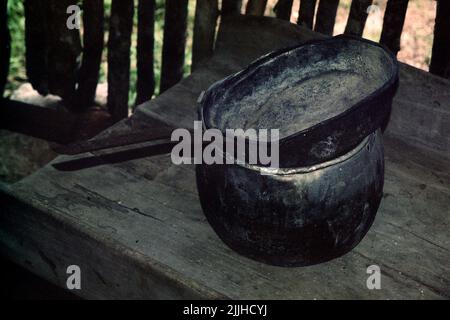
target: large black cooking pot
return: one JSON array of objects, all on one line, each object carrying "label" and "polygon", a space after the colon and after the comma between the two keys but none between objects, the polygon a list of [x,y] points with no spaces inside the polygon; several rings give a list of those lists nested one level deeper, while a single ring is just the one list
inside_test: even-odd
[{"label": "large black cooking pot", "polygon": [[224,135],[226,129],[280,129],[280,169],[274,171],[261,165],[248,163],[201,165],[196,166],[197,182],[202,208],[211,226],[224,242],[238,252],[253,259],[280,266],[302,266],[323,262],[344,254],[358,244],[371,226],[382,196],[384,161],[380,129],[387,120],[398,81],[398,67],[395,57],[377,43],[343,36],[317,41],[272,53],[261,58],[242,71],[216,83],[207,90],[200,103],[200,116],[205,129],[214,128],[221,130]]},{"label": "large black cooking pot", "polygon": [[380,44],[364,39],[347,36],[338,36],[333,38],[312,41],[308,43],[274,52],[260,58],[243,70],[212,85],[205,93],[202,100],[200,116],[205,129],[214,128],[220,129],[224,134],[226,129],[240,128],[245,129],[280,129],[280,166],[292,168],[316,164],[333,159],[351,150],[368,135],[385,124],[389,116],[393,97],[398,85],[398,64],[396,58]]}]

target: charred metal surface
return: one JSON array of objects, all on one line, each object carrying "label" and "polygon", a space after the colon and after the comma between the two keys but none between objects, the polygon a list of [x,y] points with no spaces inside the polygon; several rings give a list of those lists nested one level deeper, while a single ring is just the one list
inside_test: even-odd
[{"label": "charred metal surface", "polygon": [[379,45],[373,42],[348,36],[339,36],[331,39],[314,41],[303,45],[274,52],[255,61],[242,71],[211,86],[206,93],[203,102],[203,120],[206,128],[217,128],[225,132],[226,128],[280,129],[280,166],[292,168],[311,165],[336,158],[352,150],[368,135],[384,124],[388,118],[392,102],[398,83],[398,66],[395,57]]},{"label": "charred metal surface", "polygon": [[377,130],[353,150],[347,154],[334,160],[317,166],[283,170],[282,174],[261,174],[265,168],[247,167],[239,165],[200,165],[196,167],[198,189],[203,210],[210,224],[222,240],[233,249],[246,256],[270,264],[282,266],[303,266],[323,262],[345,254],[358,244],[370,227],[376,214],[382,195],[384,176],[384,162],[381,131]]}]

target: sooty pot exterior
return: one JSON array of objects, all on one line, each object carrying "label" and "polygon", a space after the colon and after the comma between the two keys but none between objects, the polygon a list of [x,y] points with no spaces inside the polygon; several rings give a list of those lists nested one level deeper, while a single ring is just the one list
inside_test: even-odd
[{"label": "sooty pot exterior", "polygon": [[244,256],[273,265],[284,266],[304,266],[320,263],[345,254],[357,245],[369,229],[374,219],[381,199],[384,179],[384,161],[381,131],[378,130],[366,138],[353,150],[337,159],[314,166],[295,169],[282,169],[276,174],[265,173],[264,168],[252,167],[248,165],[207,165],[203,164],[196,167],[197,183],[202,207],[207,219],[220,238],[230,247]]}]

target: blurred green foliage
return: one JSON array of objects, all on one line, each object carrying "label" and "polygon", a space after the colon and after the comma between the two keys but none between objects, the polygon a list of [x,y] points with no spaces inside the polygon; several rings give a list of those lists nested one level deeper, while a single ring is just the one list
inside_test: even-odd
[{"label": "blurred green foliage", "polygon": [[[5,95],[8,96],[23,83],[26,82],[25,57],[25,50],[24,31],[25,25],[23,1],[8,0],[8,23],[11,35],[12,43],[11,62],[9,75]],[[155,21],[155,76],[156,88],[155,92],[159,93],[159,85],[161,65],[161,58],[163,38],[164,18],[164,0],[156,0]],[[130,76],[130,82],[129,105],[133,106],[136,96],[136,81],[137,77],[136,66],[137,23],[137,0],[135,0],[136,8],[134,18],[134,28],[132,38]],[[195,10],[195,0],[190,0],[189,5],[187,42],[185,60],[185,75],[190,74],[192,50],[192,38]],[[111,7],[111,0],[105,0],[105,49],[103,53],[102,63],[99,83],[106,82],[107,62],[107,52],[106,47],[108,36],[109,15]]]},{"label": "blurred green foliage", "polygon": [[10,0],[8,3],[8,24],[10,31],[12,40],[11,47],[10,69],[9,72],[8,82],[5,89],[5,95],[9,96],[21,83],[26,81],[25,60],[25,53],[24,30],[25,26],[24,11],[22,1],[16,1]]}]

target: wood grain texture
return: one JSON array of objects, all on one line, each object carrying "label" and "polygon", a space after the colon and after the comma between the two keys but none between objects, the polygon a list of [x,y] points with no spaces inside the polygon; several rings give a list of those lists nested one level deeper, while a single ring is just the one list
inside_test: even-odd
[{"label": "wood grain texture", "polygon": [[316,6],[317,0],[304,0],[300,2],[298,19],[297,24],[301,25],[310,29],[313,29],[313,24]]},{"label": "wood grain texture", "polygon": [[130,74],[130,57],[131,35],[133,24],[134,4],[134,0],[113,0],[111,7],[110,25],[108,47],[108,96],[107,103],[108,109],[111,114],[114,121],[118,121],[128,116],[128,101]]},{"label": "wood grain texture", "polygon": [[186,36],[187,26],[188,0],[167,0],[165,3],[165,13],[164,36],[162,54],[162,61],[160,87],[160,93],[165,91],[180,81],[183,77],[183,72],[185,57]]},{"label": "wood grain texture", "polygon": [[242,0],[222,0],[221,5],[221,15],[224,16],[232,14],[237,15],[235,14],[240,14],[242,6]]},{"label": "wood grain texture", "polygon": [[195,19],[193,39],[192,58],[192,70],[195,70],[198,66],[201,63],[212,56],[214,48],[214,44],[217,20],[219,13],[218,4],[218,0],[197,0],[196,4]]},{"label": "wood grain texture", "polygon": [[[424,144],[402,139],[409,132],[401,125],[397,125],[398,117],[393,116],[385,134],[386,168],[384,195],[375,223],[363,241],[349,254],[324,264],[301,268],[283,268],[264,265],[237,255],[220,241],[206,221],[199,204],[193,166],[173,166],[168,155],[142,159],[69,173],[59,172],[48,166],[29,177],[3,190],[1,200],[3,210],[0,215],[0,252],[35,273],[61,286],[65,284],[65,268],[70,264],[80,264],[86,276],[78,295],[88,298],[246,298],[299,299],[303,298],[420,299],[450,299],[450,238],[448,234],[450,185],[450,164],[444,154],[430,151],[433,145],[423,148]],[[209,62],[161,96],[140,106],[131,118],[120,122],[100,136],[149,125],[154,121],[181,126],[192,124],[196,116],[196,100],[201,91],[213,82],[240,69],[253,59],[269,51],[322,36],[304,28],[266,17],[237,17],[224,20],[219,33],[216,52]],[[416,74],[426,79],[427,73],[402,66],[400,93],[422,89],[423,83]],[[368,290],[366,267],[375,263],[381,267],[381,290]],[[436,104],[423,98],[403,105],[394,100],[393,115],[412,104],[411,111],[419,107],[432,114]],[[410,122],[409,127],[424,130],[429,125],[407,110],[403,115],[403,121]],[[449,88],[450,82],[431,75],[427,80],[430,87]],[[450,98],[443,93],[432,98],[445,107]],[[448,113],[440,113],[441,124],[449,118]],[[261,38],[255,39],[256,31]]]},{"label": "wood grain texture", "polygon": [[349,15],[344,33],[358,36],[362,36],[367,18],[368,14],[367,10],[372,3],[372,0],[353,0],[351,4]]},{"label": "wood grain texture", "polygon": [[48,21],[47,16],[47,2],[44,0],[25,0],[24,3],[25,27],[26,65],[26,71],[28,80],[32,85],[34,89],[42,95],[46,95],[49,93],[48,82],[48,42],[46,33]]},{"label": "wood grain texture", "polygon": [[135,104],[138,105],[146,101],[151,99],[154,93],[155,89],[154,60],[154,44],[155,12],[155,0],[139,0],[138,5],[138,28],[137,51],[137,78],[136,91],[137,95]]},{"label": "wood grain texture", "polygon": [[267,3],[267,0],[250,0],[247,2],[246,11],[246,15],[263,16],[264,14]]},{"label": "wood grain texture", "polygon": [[[82,50],[79,30],[75,28],[70,30],[67,26],[67,21],[68,17],[67,10],[69,6],[79,4],[74,0],[48,0],[46,4],[48,9],[47,18],[47,28],[46,34],[48,41],[48,80],[49,92],[53,94],[61,97],[65,100],[67,107],[73,108],[73,103],[75,96],[77,79],[79,70],[78,61]],[[42,19],[40,16],[37,24],[42,24]]]},{"label": "wood grain texture", "polygon": [[385,45],[395,54],[400,50],[400,41],[409,0],[389,0],[386,6],[386,10],[384,16],[382,32],[380,42]]},{"label": "wood grain texture", "polygon": [[450,1],[440,0],[437,4],[436,20],[435,21],[434,38],[431,61],[430,66],[430,72],[437,75],[447,78],[450,78],[450,8]]},{"label": "wood grain texture", "polygon": [[94,102],[99,75],[102,55],[104,44],[104,0],[85,0],[83,3],[83,23],[84,27],[83,40],[83,53],[81,66],[78,78],[78,86],[76,94],[77,95],[75,104],[73,108],[79,111],[89,108]]},{"label": "wood grain texture", "polygon": [[336,17],[337,11],[339,4],[339,0],[321,0],[318,6],[315,25],[314,27],[314,31],[327,35],[332,35],[333,33]]},{"label": "wood grain texture", "polygon": [[289,21],[291,16],[293,1],[294,0],[279,0],[273,9],[275,13],[277,18]]}]

